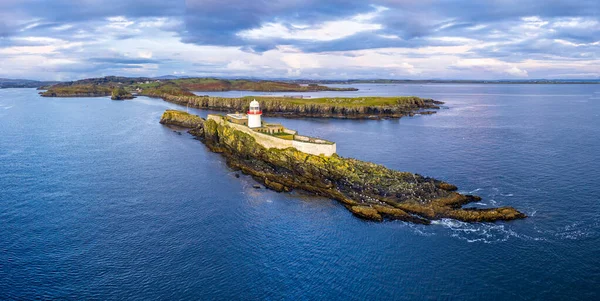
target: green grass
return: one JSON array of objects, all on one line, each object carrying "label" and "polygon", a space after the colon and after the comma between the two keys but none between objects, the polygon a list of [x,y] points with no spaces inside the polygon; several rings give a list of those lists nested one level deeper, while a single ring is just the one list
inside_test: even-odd
[{"label": "green grass", "polygon": [[290,83],[264,80],[260,81],[242,80],[230,80],[210,78],[189,78],[187,79],[181,79],[171,80],[170,82],[185,89],[196,91],[229,91],[233,90],[254,91],[287,92],[302,92],[328,90],[347,90],[353,88],[331,88],[314,84],[309,86],[305,86],[294,83]]},{"label": "green grass", "polygon": [[186,112],[175,110],[166,110],[163,114],[161,119],[166,120],[171,120],[176,121],[180,123],[191,125],[200,125],[203,123],[203,119],[200,117],[196,115],[190,114]]},{"label": "green grass", "polygon": [[294,135],[286,133],[273,133],[275,134],[270,134],[275,137],[287,140],[293,140],[294,136]]},{"label": "green grass", "polygon": [[48,91],[42,93],[43,96],[64,95],[74,95],[97,94],[101,94],[110,95],[113,89],[113,88],[109,86],[105,86],[90,84],[86,85],[61,86],[55,86],[49,87]]},{"label": "green grass", "polygon": [[194,96],[194,94],[185,89],[182,88],[171,82],[164,83],[156,83],[142,84],[138,87],[142,88],[142,95],[163,95],[165,94],[177,96]]},{"label": "green grass", "polygon": [[295,98],[273,97],[257,97],[249,96],[243,98],[249,100],[256,99],[259,101],[284,101],[291,104],[304,105],[331,105],[352,107],[371,106],[409,105],[424,101],[420,98],[415,96],[382,97],[338,97],[316,98],[309,98],[303,99]]}]

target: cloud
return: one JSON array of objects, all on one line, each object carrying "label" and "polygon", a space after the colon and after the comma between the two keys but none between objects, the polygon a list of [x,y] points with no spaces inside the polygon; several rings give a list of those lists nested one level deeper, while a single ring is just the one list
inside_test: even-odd
[{"label": "cloud", "polygon": [[336,40],[357,34],[363,32],[377,31],[384,27],[380,24],[370,22],[377,17],[379,13],[388,9],[384,7],[376,7],[373,12],[355,15],[345,20],[341,20],[327,21],[320,24],[291,24],[287,25],[284,23],[267,23],[258,28],[240,31],[236,35],[241,38],[251,40],[268,39],[291,40],[320,41],[329,41]]},{"label": "cloud", "polygon": [[[353,16],[369,11],[372,7],[369,3],[358,1],[345,1],[341,0],[325,1],[312,0],[300,1],[275,1],[271,2],[263,1],[230,0],[225,6],[220,0],[187,0],[186,4],[185,23],[187,31],[183,34],[183,41],[203,45],[207,44],[228,46],[233,45],[266,50],[275,46],[270,40],[279,36],[289,37],[290,33],[294,31],[294,25],[312,26],[318,24],[324,26],[333,19],[342,20],[346,17]],[[254,39],[253,43],[243,38]],[[296,31],[302,29],[295,27]]]},{"label": "cloud", "polygon": [[93,62],[104,63],[108,63],[116,65],[131,65],[154,64],[158,64],[162,62],[163,61],[145,58],[123,58],[125,57],[118,58],[112,57],[114,58],[107,57],[103,57],[105,58],[92,58],[87,61]]},{"label": "cloud", "polygon": [[498,76],[523,77],[528,77],[528,72],[520,68],[513,64],[504,62],[496,59],[461,59],[450,66],[451,70],[452,69],[463,71],[470,71],[474,73],[480,73],[484,72],[497,74]]},{"label": "cloud", "polygon": [[422,78],[472,78],[597,77],[600,62],[600,4],[597,0],[565,1],[504,0],[494,1],[458,0],[454,1],[436,0],[409,1],[405,0],[331,0],[280,0],[276,1],[218,0],[91,0],[79,1],[1,0],[0,5],[0,77],[25,76],[42,79],[75,78],[115,74],[152,76],[185,72],[189,75],[280,77],[356,78],[363,77]]}]

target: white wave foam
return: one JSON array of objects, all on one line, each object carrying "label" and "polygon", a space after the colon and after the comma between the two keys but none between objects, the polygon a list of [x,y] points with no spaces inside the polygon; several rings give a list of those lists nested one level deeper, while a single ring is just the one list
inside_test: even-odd
[{"label": "white wave foam", "polygon": [[477,188],[477,189],[470,191],[467,193],[471,194],[475,193],[479,191],[483,190],[483,188]]},{"label": "white wave foam", "polygon": [[407,223],[407,224],[415,234],[419,234],[418,235],[427,237],[435,235],[427,226],[414,224],[412,223]]},{"label": "white wave foam", "polygon": [[435,235],[435,232],[433,228],[427,225],[416,224],[414,223],[403,221],[398,220],[394,221],[389,221],[392,223],[396,223],[402,227],[406,227],[415,234],[426,237],[433,236]]},{"label": "white wave foam", "polygon": [[511,238],[516,238],[528,240],[546,240],[543,238],[533,237],[515,232],[506,224],[482,223],[468,223],[450,219],[443,219],[441,220],[433,221],[432,224],[436,225],[440,225],[452,232],[450,236],[472,243],[476,242],[487,243],[497,243],[506,241]]}]

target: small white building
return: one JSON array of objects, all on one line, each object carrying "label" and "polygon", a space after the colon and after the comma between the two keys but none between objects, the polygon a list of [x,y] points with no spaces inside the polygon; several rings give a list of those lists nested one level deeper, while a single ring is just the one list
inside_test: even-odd
[{"label": "small white building", "polygon": [[262,112],[260,109],[259,103],[254,99],[250,104],[249,109],[247,114],[248,118],[248,127],[251,128],[259,128],[263,125],[262,124],[261,118]]},{"label": "small white building", "polygon": [[298,151],[314,155],[321,155],[330,156],[336,153],[336,143],[318,138],[299,135],[296,131],[287,129],[280,124],[262,123],[261,117],[262,113],[258,102],[254,99],[250,104],[247,114],[242,114],[238,113],[232,114],[228,114],[225,116],[208,114],[207,120],[213,120],[219,124],[226,124],[251,136],[261,145],[266,148],[275,148],[279,149],[294,148]]}]

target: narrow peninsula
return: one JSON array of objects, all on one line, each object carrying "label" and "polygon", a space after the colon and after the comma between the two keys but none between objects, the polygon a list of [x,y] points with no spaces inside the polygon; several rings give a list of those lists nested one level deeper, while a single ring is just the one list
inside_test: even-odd
[{"label": "narrow peninsula", "polygon": [[260,119],[262,112],[257,102],[252,102],[249,106],[248,114],[211,115],[206,119],[182,111],[168,110],[163,114],[159,123],[189,128],[189,133],[207,145],[210,150],[222,154],[226,159],[229,166],[251,176],[266,187],[279,192],[287,192],[297,189],[339,201],[356,216],[369,220],[378,221],[389,219],[424,224],[430,224],[432,220],[447,218],[468,222],[489,222],[521,219],[527,216],[512,207],[488,208],[462,208],[466,204],[481,200],[478,196],[459,194],[455,185],[420,175],[392,170],[380,165],[349,158],[337,156],[335,143],[318,138],[303,136],[281,125],[264,123]]}]

